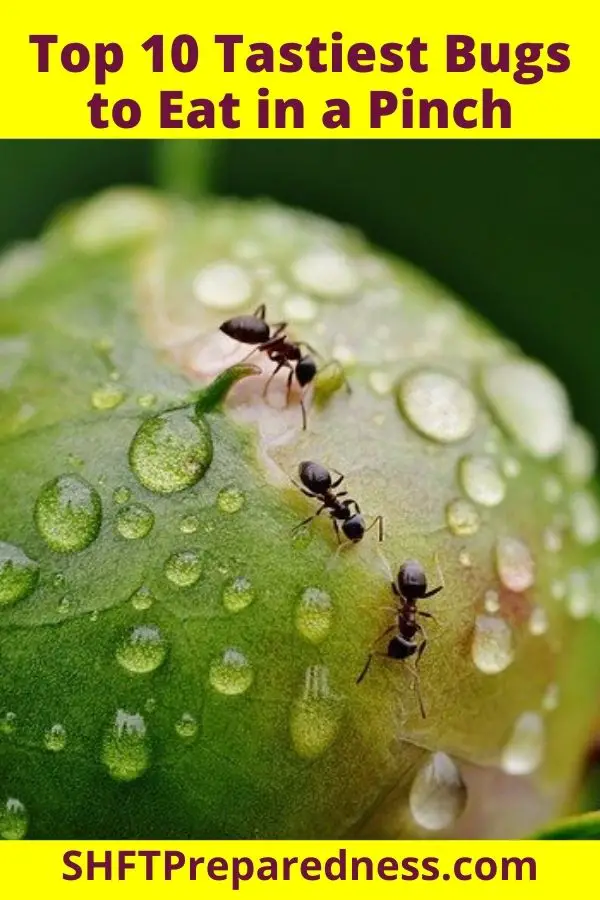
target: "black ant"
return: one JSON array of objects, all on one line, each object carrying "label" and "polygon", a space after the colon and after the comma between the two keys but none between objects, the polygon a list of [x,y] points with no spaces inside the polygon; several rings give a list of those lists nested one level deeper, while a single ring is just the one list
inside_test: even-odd
[{"label": "black ant", "polygon": [[[263,396],[267,395],[270,384],[279,371],[283,368],[290,370],[287,381],[287,403],[289,399],[293,379],[295,378],[302,390],[313,381],[317,373],[317,365],[313,357],[319,354],[307,343],[290,340],[285,331],[288,322],[281,322],[270,326],[266,320],[266,307],[262,303],[252,315],[244,315],[235,317],[226,321],[220,326],[220,330],[233,339],[241,343],[255,345],[246,359],[255,352],[265,352],[270,360],[275,363],[276,367],[270,376],[263,391]],[[302,413],[303,430],[307,428],[307,417],[303,398],[301,395],[300,402]]]},{"label": "black ant", "polygon": [[416,654],[413,673],[416,692],[422,717],[427,718],[420,690],[417,666],[427,645],[427,639],[423,627],[417,620],[417,615],[434,620],[432,613],[417,609],[417,601],[433,597],[443,589],[442,585],[427,591],[427,581],[424,569],[419,562],[411,560],[404,563],[400,568],[396,581],[392,581],[392,589],[398,603],[396,612],[397,621],[383,632],[374,642],[374,646],[384,637],[393,631],[396,632],[389,642],[385,652],[370,651],[365,666],[355,682],[359,684],[367,674],[374,655],[396,660],[404,660]]},{"label": "black ant", "polygon": [[376,523],[379,527],[379,541],[383,540],[383,517],[378,515],[367,529],[365,520],[356,501],[351,499],[340,500],[348,495],[348,491],[334,492],[344,479],[343,475],[335,470],[331,470],[338,476],[334,482],[330,473],[325,467],[318,463],[309,461],[300,462],[298,473],[303,486],[296,485],[305,495],[319,500],[322,505],[317,511],[294,528],[294,532],[307,525],[324,511],[328,511],[333,523],[338,541],[341,542],[340,530],[349,541],[355,543],[361,540],[364,536]]}]

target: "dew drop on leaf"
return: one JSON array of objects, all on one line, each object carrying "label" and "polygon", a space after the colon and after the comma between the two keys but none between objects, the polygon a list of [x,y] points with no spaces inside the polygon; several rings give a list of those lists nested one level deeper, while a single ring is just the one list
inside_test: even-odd
[{"label": "dew drop on leaf", "polygon": [[141,625],[133,628],[119,646],[116,653],[117,660],[121,666],[131,673],[140,674],[146,674],[154,671],[162,664],[166,655],[166,643],[158,627],[151,625]]},{"label": "dew drop on leaf", "polygon": [[440,371],[425,369],[419,369],[404,376],[398,385],[396,395],[399,408],[409,423],[421,434],[439,443],[451,443],[463,440],[471,434],[475,428],[478,405],[475,397],[470,389],[452,374]]},{"label": "dew drop on leaf", "polygon": [[131,504],[119,510],[116,517],[116,527],[119,534],[124,538],[130,540],[140,539],[146,537],[152,529],[154,524],[154,514],[149,508],[141,504]]},{"label": "dew drop on leaf", "polygon": [[499,673],[506,669],[512,662],[514,658],[513,636],[511,628],[504,619],[491,616],[481,615],[476,618],[471,648],[472,659],[476,667],[483,673],[490,675]]},{"label": "dew drop on leaf", "polygon": [[501,768],[509,774],[520,775],[530,774],[538,768],[542,761],[545,748],[545,732],[543,719],[538,712],[525,712],[517,719],[510,737],[503,749],[501,757]]},{"label": "dew drop on leaf", "polygon": [[40,490],[35,507],[35,521],[40,535],[53,551],[61,553],[79,552],[87,548],[98,536],[102,520],[102,508],[100,498],[97,492],[87,481],[76,475],[61,475],[48,483]]},{"label": "dew drop on leaf", "polygon": [[183,713],[180,718],[175,724],[175,731],[181,738],[190,739],[196,735],[198,730],[198,724],[194,716],[189,713]]},{"label": "dew drop on leaf", "polygon": [[461,483],[468,497],[477,504],[488,507],[492,507],[501,503],[506,493],[506,486],[494,459],[490,456],[484,455],[468,455],[461,460],[459,470]]},{"label": "dew drop on leaf", "polygon": [[4,606],[25,598],[33,592],[38,582],[39,576],[39,564],[31,559],[19,548],[11,544],[0,541],[0,607]]},{"label": "dew drop on leaf", "polygon": [[131,596],[131,603],[136,610],[141,611],[149,609],[152,605],[154,601],[154,596],[148,587],[143,585],[136,590]]},{"label": "dew drop on leaf", "polygon": [[221,490],[217,496],[217,504],[219,509],[224,512],[229,514],[237,512],[244,506],[245,500],[245,495],[240,489],[233,487],[228,487]]},{"label": "dew drop on leaf", "polygon": [[321,755],[333,742],[340,726],[342,707],[340,699],[330,690],[328,669],[322,665],[314,665],[306,669],[304,687],[301,697],[292,704],[290,724],[291,738],[294,748],[299,756],[306,759],[312,759]]},{"label": "dew drop on leaf", "polygon": [[189,587],[195,584],[199,579],[202,572],[202,563],[198,555],[193,551],[181,551],[173,554],[167,559],[164,569],[165,575],[170,582],[179,587]]},{"label": "dew drop on leaf", "polygon": [[101,758],[111,777],[119,781],[131,781],[141,776],[147,770],[150,760],[146,724],[141,714],[131,714],[123,710],[118,710],[113,722],[105,733],[102,748]]},{"label": "dew drop on leaf", "polygon": [[212,686],[217,692],[228,695],[238,695],[244,693],[252,685],[254,674],[251,666],[244,653],[234,648],[227,648],[220,658],[213,660],[209,672],[209,679]]},{"label": "dew drop on leaf", "polygon": [[418,771],[411,785],[409,797],[409,807],[414,821],[422,828],[433,831],[440,831],[453,825],[459,818],[465,809],[467,801],[467,789],[460,772],[453,760],[443,752],[438,752],[431,755],[427,761]]},{"label": "dew drop on leaf", "polygon": [[127,503],[131,497],[131,491],[125,486],[119,486],[114,490],[113,495],[113,500],[115,504],[120,505]]},{"label": "dew drop on leaf", "polygon": [[9,736],[15,732],[17,723],[17,717],[15,713],[11,711],[7,711],[0,719],[0,734]]},{"label": "dew drop on leaf", "polygon": [[213,448],[210,430],[202,418],[195,418],[191,409],[180,409],[158,415],[145,421],[136,432],[129,449],[129,460],[132,471],[143,486],[154,493],[165,494],[178,492],[194,486],[204,475],[212,461]]},{"label": "dew drop on leaf", "polygon": [[453,534],[461,536],[469,536],[475,534],[479,529],[481,521],[479,513],[472,503],[468,500],[459,498],[450,502],[446,508],[446,520],[449,529]]},{"label": "dew drop on leaf", "polygon": [[533,559],[527,545],[520,539],[506,536],[498,539],[496,546],[496,562],[498,574],[503,584],[508,590],[519,593],[525,591],[534,584],[535,576],[535,568]]},{"label": "dew drop on leaf", "polygon": [[44,742],[45,746],[49,751],[56,752],[62,751],[65,748],[67,739],[66,731],[63,725],[59,723],[56,723],[47,730],[44,736]]},{"label": "dew drop on leaf", "polygon": [[3,804],[0,800],[0,837],[6,840],[20,840],[24,838],[27,832],[28,824],[28,817],[26,809],[23,803],[19,800],[15,798],[9,797]]},{"label": "dew drop on leaf", "polygon": [[310,587],[303,592],[296,609],[296,626],[301,635],[311,643],[318,644],[324,640],[329,632],[332,623],[333,607],[330,595],[321,589]]},{"label": "dew drop on leaf", "polygon": [[254,601],[254,593],[251,582],[246,577],[240,576],[224,587],[223,594],[223,605],[231,612],[238,612],[244,609]]},{"label": "dew drop on leaf", "polygon": [[200,525],[200,520],[198,516],[193,515],[189,515],[184,517],[181,521],[180,526],[180,531],[185,534],[191,534],[196,533]]},{"label": "dew drop on leaf", "polygon": [[569,615],[575,619],[584,619],[591,613],[593,605],[593,594],[591,581],[589,573],[584,569],[574,569],[569,572],[567,577],[566,598],[566,604]]},{"label": "dew drop on leaf", "polygon": [[114,409],[121,405],[124,401],[126,397],[125,393],[118,385],[113,382],[109,382],[99,387],[92,393],[91,400],[92,407],[97,410],[104,411]]}]

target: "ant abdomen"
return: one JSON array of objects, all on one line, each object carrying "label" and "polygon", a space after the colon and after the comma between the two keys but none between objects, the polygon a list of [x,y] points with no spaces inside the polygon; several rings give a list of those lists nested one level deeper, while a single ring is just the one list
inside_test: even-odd
[{"label": "ant abdomen", "polygon": [[242,343],[252,345],[258,345],[267,342],[270,336],[270,328],[266,321],[255,315],[241,315],[225,321],[220,327],[221,331],[231,338]]}]

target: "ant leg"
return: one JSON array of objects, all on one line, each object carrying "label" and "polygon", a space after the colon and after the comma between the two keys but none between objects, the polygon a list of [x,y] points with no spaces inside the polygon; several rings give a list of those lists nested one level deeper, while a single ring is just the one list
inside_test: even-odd
[{"label": "ant leg", "polygon": [[295,343],[298,348],[305,347],[311,354],[318,358],[322,358],[321,354],[313,347],[308,343],[304,341],[300,341]]},{"label": "ant leg", "polygon": [[309,524],[317,517],[322,513],[325,508],[325,505],[322,505],[316,512],[295,526],[292,530],[292,535],[298,531],[302,528]]},{"label": "ant leg", "polygon": [[[372,650],[368,653],[367,661],[363,669],[357,679],[355,684],[359,684],[363,680],[367,673],[374,656],[380,656],[384,658],[389,658],[387,653],[379,652]],[[373,643],[373,647],[384,637],[395,629],[396,625],[394,624],[388,628],[377,637]]]},{"label": "ant leg", "polygon": [[263,398],[267,396],[269,388],[273,380],[280,370],[286,363],[282,361],[278,361],[276,367],[269,377],[267,381],[263,390]]},{"label": "ant leg", "polygon": [[334,489],[341,484],[345,477],[342,473],[335,469],[331,469],[329,470],[335,474],[335,475],[339,476],[337,480],[331,484],[331,488]]},{"label": "ant leg", "polygon": [[262,320],[265,320],[266,314],[266,304],[260,304],[254,312],[253,316]]},{"label": "ant leg", "polygon": [[377,524],[378,526],[378,538],[379,542],[383,542],[383,517],[379,514],[373,521],[365,530],[365,533],[369,531]]},{"label": "ant leg", "polygon": [[340,492],[335,495],[336,499],[347,496],[349,492],[345,491],[341,491],[343,492]]},{"label": "ant leg", "polygon": [[303,396],[300,396],[300,404],[302,415],[302,430],[306,431],[307,427],[307,416],[306,409]]},{"label": "ant leg", "polygon": [[439,623],[435,616],[429,612],[421,611],[422,610],[417,610],[417,615],[427,618],[434,622],[437,626]]},{"label": "ant leg", "polygon": [[423,599],[431,598],[445,588],[441,585],[427,592],[423,595]]},{"label": "ant leg", "polygon": [[274,323],[271,327],[274,329],[270,336],[269,341],[278,338],[287,327],[288,322],[281,322],[279,323]]},{"label": "ant leg", "polygon": [[252,349],[248,354],[241,359],[239,364],[241,364],[247,361],[253,354],[257,352],[260,348],[257,346]]}]

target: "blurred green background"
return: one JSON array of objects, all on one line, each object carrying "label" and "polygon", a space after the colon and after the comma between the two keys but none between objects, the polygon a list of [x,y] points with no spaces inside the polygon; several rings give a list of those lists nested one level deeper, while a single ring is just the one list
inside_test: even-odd
[{"label": "blurred green background", "polygon": [[[533,355],[547,362],[564,379],[572,396],[577,417],[600,438],[600,405],[596,399],[600,381],[600,305],[598,294],[600,227],[600,141],[271,141],[217,142],[214,178],[216,192],[250,197],[267,195],[359,226],[374,242],[415,262],[459,293],[470,304]],[[115,183],[153,183],[156,147],[151,141],[8,141],[0,143],[0,247],[17,239],[34,236],[59,204]]]}]

